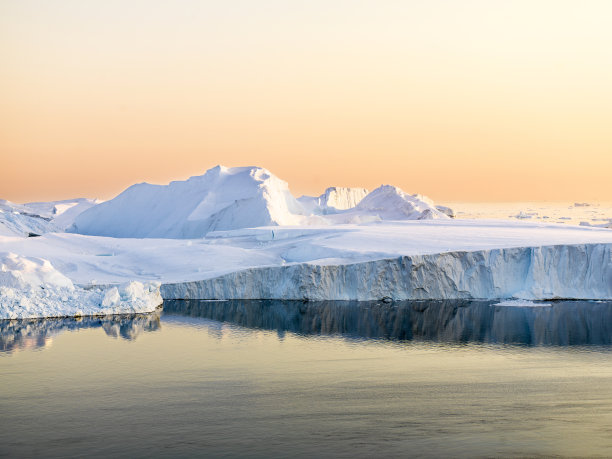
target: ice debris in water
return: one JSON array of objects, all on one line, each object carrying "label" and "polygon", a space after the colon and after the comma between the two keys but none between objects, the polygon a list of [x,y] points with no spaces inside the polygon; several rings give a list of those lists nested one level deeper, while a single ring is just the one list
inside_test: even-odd
[{"label": "ice debris in water", "polygon": [[537,302],[527,300],[519,299],[515,299],[511,300],[507,300],[497,303],[493,304],[493,306],[516,307],[551,307],[552,305],[551,303],[547,303]]}]

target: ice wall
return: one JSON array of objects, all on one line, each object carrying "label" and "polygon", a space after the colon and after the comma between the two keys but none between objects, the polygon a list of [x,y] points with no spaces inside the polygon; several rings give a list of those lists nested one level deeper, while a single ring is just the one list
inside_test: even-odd
[{"label": "ice wall", "polygon": [[464,299],[473,298],[486,299],[503,298],[548,299],[556,298],[579,299],[612,299],[612,244],[579,244],[453,252],[410,256],[351,264],[333,265],[321,265],[304,263],[281,266],[246,269],[218,277],[199,281],[162,285],[161,292],[164,299],[297,299],[320,300],[375,300],[387,297],[394,299]]}]

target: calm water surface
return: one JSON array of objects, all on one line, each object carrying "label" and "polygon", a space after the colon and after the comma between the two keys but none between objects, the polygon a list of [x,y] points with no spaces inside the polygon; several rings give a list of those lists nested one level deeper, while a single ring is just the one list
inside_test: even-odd
[{"label": "calm water surface", "polygon": [[163,312],[147,316],[31,321],[0,321],[0,456],[15,457],[107,457],[182,457],[186,456],[271,457],[478,457],[577,456],[612,457],[612,303],[559,302],[547,307],[515,308],[495,306],[488,302],[422,302],[391,304],[166,301]]}]

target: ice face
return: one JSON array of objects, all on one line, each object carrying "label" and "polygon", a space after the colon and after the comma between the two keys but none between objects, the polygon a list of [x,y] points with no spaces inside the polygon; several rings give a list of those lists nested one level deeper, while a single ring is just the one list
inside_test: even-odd
[{"label": "ice face", "polygon": [[580,244],[537,247],[524,247],[463,252],[452,252],[411,256],[357,263],[334,265],[322,265],[303,263],[287,266],[252,268],[201,281],[166,284],[162,286],[162,297],[169,299],[239,299],[377,300],[386,297],[403,300],[415,299],[508,298],[537,299],[571,298],[576,299],[612,299],[612,244]]}]

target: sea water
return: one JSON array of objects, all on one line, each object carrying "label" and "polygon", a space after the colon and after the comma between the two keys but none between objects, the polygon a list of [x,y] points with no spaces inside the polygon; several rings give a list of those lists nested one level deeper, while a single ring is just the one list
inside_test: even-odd
[{"label": "sea water", "polygon": [[0,456],[19,457],[184,457],[189,456],[230,457],[439,457],[612,456],[612,302],[548,302],[525,307],[497,306],[495,302],[311,303],[260,301],[171,301],[155,314],[127,317],[0,321]]}]

